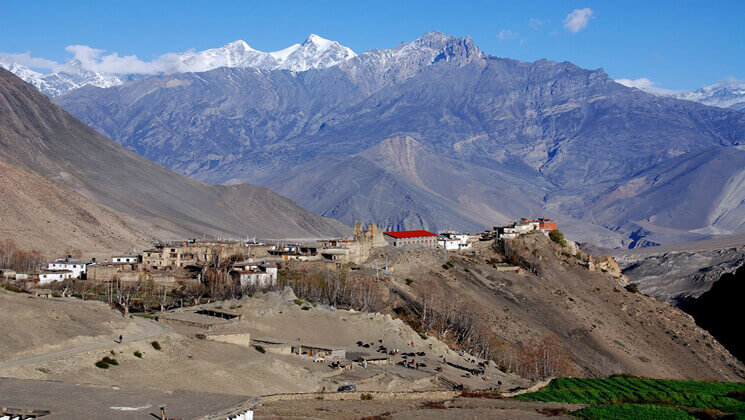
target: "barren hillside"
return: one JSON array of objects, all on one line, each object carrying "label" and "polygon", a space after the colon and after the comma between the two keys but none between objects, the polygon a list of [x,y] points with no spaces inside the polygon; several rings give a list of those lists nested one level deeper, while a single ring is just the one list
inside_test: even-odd
[{"label": "barren hillside", "polygon": [[494,335],[502,344],[502,363],[508,363],[529,342],[550,335],[557,337],[561,345],[572,357],[575,375],[606,375],[623,371],[651,377],[718,380],[741,380],[745,372],[742,365],[708,333],[696,325],[691,317],[668,303],[625,289],[623,280],[598,271],[590,271],[561,247],[542,235],[534,234],[511,241],[511,261],[521,261],[528,269],[520,273],[499,271],[487,261],[503,261],[506,256],[481,243],[474,255],[450,255],[451,267],[444,269],[442,251],[389,251],[389,265],[396,275],[390,286],[405,298],[394,304],[412,311],[428,297],[438,295],[488,322]]},{"label": "barren hillside", "polygon": [[346,232],[348,228],[337,221],[320,217],[301,208],[288,199],[251,185],[213,186],[178,175],[139,156],[97,133],[70,115],[33,87],[6,70],[0,68],[0,160],[36,173],[73,190],[92,201],[130,216],[137,227],[159,238],[203,235],[240,237],[246,235],[270,238],[334,236]]},{"label": "barren hillside", "polygon": [[72,247],[87,253],[95,253],[104,250],[119,252],[146,246],[149,241],[148,235],[134,228],[125,221],[126,216],[99,205],[67,188],[46,179],[37,174],[0,161],[0,238],[12,238],[20,249],[37,249],[48,255],[60,254],[66,249]]}]

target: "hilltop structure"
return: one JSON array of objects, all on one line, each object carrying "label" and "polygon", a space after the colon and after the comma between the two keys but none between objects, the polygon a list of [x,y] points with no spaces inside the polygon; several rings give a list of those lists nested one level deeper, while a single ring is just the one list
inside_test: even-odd
[{"label": "hilltop structure", "polygon": [[434,233],[424,230],[412,230],[410,231],[401,231],[385,232],[387,242],[395,247],[411,246],[412,245],[432,248],[437,247],[437,240],[438,236]]}]

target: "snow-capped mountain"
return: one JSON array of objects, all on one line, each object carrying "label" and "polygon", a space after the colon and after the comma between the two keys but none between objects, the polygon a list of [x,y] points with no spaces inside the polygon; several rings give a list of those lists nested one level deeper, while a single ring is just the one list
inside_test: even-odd
[{"label": "snow-capped mountain", "polygon": [[659,96],[669,97],[697,102],[707,105],[723,108],[728,108],[745,111],[745,80],[739,80],[732,77],[711,85],[703,87],[694,91],[678,91],[665,89],[654,86],[652,82],[647,79],[639,79],[635,80],[623,79],[617,79],[616,82],[628,87],[637,88],[646,92]]},{"label": "snow-capped mountain", "polygon": [[252,48],[243,40],[234,41],[222,47],[196,52],[169,53],[159,57],[152,62],[152,68],[156,69],[152,74],[130,73],[118,74],[87,70],[79,60],[73,60],[45,74],[40,73],[22,65],[6,61],[0,61],[0,65],[35,86],[48,96],[56,97],[75,89],[88,85],[103,88],[119,85],[125,82],[157,74],[195,72],[203,72],[222,67],[256,68],[266,70],[283,69],[298,72],[335,66],[356,56],[353,50],[336,42],[312,34],[301,44],[295,44],[287,48],[273,52],[263,52]]},{"label": "snow-capped mountain", "polygon": [[278,62],[278,68],[299,72],[311,69],[325,68],[334,66],[356,56],[355,52],[349,48],[341,45],[337,42],[328,40],[312,33],[302,44],[295,44],[289,47],[269,54]]},{"label": "snow-capped mountain", "polygon": [[48,96],[55,97],[81,87],[89,85],[104,88],[119,85],[125,82],[139,78],[144,77],[143,75],[116,75],[89,71],[83,69],[81,64],[78,60],[74,60],[57,68],[52,72],[45,74],[37,72],[25,66],[19,64],[0,61],[0,66],[10,71],[18,76],[25,81],[31,84]]},{"label": "snow-capped mountain", "polygon": [[713,106],[724,108],[731,108],[739,110],[745,110],[745,81],[731,78],[712,85],[701,88],[694,91],[675,92],[672,96],[681,99],[690,100]]}]

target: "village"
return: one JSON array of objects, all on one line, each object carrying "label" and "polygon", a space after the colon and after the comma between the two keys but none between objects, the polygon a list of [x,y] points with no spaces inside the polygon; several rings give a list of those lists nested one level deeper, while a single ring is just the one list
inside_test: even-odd
[{"label": "village", "polygon": [[[396,283],[394,269],[387,264],[387,255],[415,256],[422,252],[429,259],[446,261],[456,255],[468,256],[481,249],[528,234],[550,235],[556,228],[556,222],[543,219],[524,219],[476,234],[448,231],[437,234],[426,230],[385,231],[376,224],[356,222],[352,237],[320,240],[304,243],[265,243],[255,240],[218,240],[196,239],[155,243],[150,249],[98,259],[69,255],[38,266],[38,270],[27,272],[2,269],[3,284],[36,297],[39,305],[75,302],[82,300],[118,310],[125,322],[135,324],[161,337],[162,342],[192,348],[220,343],[219,351],[242,351],[238,357],[252,359],[262,355],[286,364],[285,369],[301,368],[313,373],[316,390],[335,393],[394,391],[421,391],[479,389],[504,390],[528,386],[530,382],[511,373],[491,359],[487,353],[474,353],[463,347],[454,348],[425,333],[427,326],[416,327],[407,320],[380,313],[373,294],[382,288],[365,288],[366,282],[386,282],[393,290],[398,283],[409,284],[411,280],[401,278]],[[321,288],[338,287],[343,298],[335,302],[313,300],[303,288],[303,282],[312,283],[320,271],[327,277],[349,272],[356,280],[340,286],[336,279],[327,280]],[[101,344],[139,342],[131,326],[114,331],[113,341],[105,340]],[[515,271],[519,275],[520,269],[500,262],[497,271]],[[219,283],[237,293],[220,294],[213,287]],[[198,298],[186,299],[185,289],[199,289]],[[335,325],[335,334],[327,335],[327,326]],[[352,294],[356,300],[346,300]]]},{"label": "village", "polygon": [[50,285],[59,285],[68,280],[79,280],[91,283],[106,283],[129,284],[140,282],[151,282],[161,288],[172,289],[182,285],[193,286],[206,283],[207,267],[221,267],[233,283],[243,288],[264,288],[276,285],[280,266],[289,261],[308,262],[319,261],[356,269],[373,255],[376,249],[385,247],[402,248],[413,248],[417,247],[439,249],[445,252],[464,252],[472,249],[474,243],[514,239],[521,235],[537,231],[547,235],[557,229],[557,222],[547,218],[531,219],[522,218],[517,221],[476,234],[462,233],[450,230],[437,234],[426,230],[384,231],[375,224],[355,223],[353,236],[349,238],[319,240],[308,243],[281,243],[269,244],[251,240],[217,240],[195,239],[157,243],[151,248],[137,253],[114,255],[104,261],[86,260],[68,255],[38,267],[37,271],[25,273],[4,267],[0,273],[4,281],[36,295],[51,295]]}]

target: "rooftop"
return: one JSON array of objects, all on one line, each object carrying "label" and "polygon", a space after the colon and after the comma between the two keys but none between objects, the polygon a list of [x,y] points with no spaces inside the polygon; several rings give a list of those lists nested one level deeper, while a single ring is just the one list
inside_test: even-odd
[{"label": "rooftop", "polygon": [[436,234],[425,230],[412,230],[410,231],[404,231],[386,232],[383,234],[393,237],[397,239],[407,238],[424,237],[436,237]]}]

